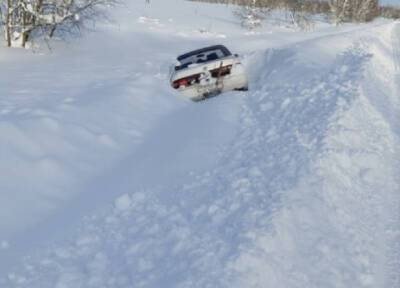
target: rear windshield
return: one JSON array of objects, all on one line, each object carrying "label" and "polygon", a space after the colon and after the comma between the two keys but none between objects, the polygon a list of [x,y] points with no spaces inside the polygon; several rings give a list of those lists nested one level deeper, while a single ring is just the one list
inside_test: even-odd
[{"label": "rear windshield", "polygon": [[216,45],[218,46],[213,46],[193,51],[182,55],[177,58],[179,65],[175,66],[175,70],[177,71],[185,68],[192,64],[203,63],[216,60],[222,58],[226,57],[231,55],[230,51],[225,47],[221,45]]}]

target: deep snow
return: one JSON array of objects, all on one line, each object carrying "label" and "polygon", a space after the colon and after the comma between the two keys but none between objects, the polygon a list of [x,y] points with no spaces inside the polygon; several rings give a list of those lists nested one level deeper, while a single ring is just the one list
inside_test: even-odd
[{"label": "deep snow", "polygon": [[[115,13],[116,23],[103,26],[80,41],[56,46],[53,52],[40,50],[33,54],[29,51],[0,49],[0,287],[360,287],[398,287],[400,283],[400,206],[399,172],[400,99],[400,23],[379,21],[371,24],[334,27],[320,23],[314,31],[302,32],[285,27],[267,26],[252,33],[242,30],[227,6],[194,3],[177,0],[152,0],[150,5],[132,2]],[[187,101],[169,88],[168,70],[176,55],[191,49],[221,42],[244,56],[251,82],[249,93],[231,92],[198,104]]]}]

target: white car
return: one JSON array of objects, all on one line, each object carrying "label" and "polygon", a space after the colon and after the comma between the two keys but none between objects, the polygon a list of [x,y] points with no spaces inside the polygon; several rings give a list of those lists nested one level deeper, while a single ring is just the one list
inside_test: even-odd
[{"label": "white car", "polygon": [[190,52],[182,55],[177,58],[178,62],[175,66],[171,74],[171,86],[179,91],[184,95],[194,101],[199,101],[219,94],[223,92],[235,90],[244,91],[248,91],[248,81],[246,73],[238,55],[233,55],[224,45],[217,45],[208,47]]}]

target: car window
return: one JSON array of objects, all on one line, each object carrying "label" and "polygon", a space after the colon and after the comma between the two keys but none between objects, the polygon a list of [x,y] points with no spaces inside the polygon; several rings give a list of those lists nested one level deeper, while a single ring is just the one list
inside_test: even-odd
[{"label": "car window", "polygon": [[207,61],[211,61],[215,60],[219,58],[217,53],[213,52],[214,53],[211,53],[207,55]]},{"label": "car window", "polygon": [[226,47],[220,45],[216,45],[208,48],[202,49],[197,50],[199,51],[193,51],[180,56],[178,58],[180,65],[177,65],[175,68],[176,71],[186,68],[190,65],[193,64],[206,63],[204,62],[214,61],[221,58],[231,55],[229,51]]}]

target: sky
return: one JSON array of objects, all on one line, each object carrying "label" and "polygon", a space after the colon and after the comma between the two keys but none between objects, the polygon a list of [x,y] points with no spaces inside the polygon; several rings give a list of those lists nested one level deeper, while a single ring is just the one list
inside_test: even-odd
[{"label": "sky", "polygon": [[400,0],[381,0],[381,3],[384,4],[399,5],[400,7]]},{"label": "sky", "polygon": [[398,5],[400,6],[400,0],[380,0],[381,4],[385,4]]}]

